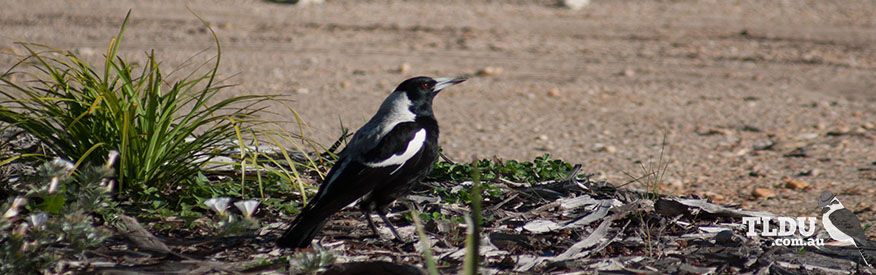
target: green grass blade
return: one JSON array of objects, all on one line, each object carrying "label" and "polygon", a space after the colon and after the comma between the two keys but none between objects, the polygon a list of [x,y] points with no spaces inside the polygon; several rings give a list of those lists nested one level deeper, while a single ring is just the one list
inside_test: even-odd
[{"label": "green grass blade", "polygon": [[419,243],[424,253],[424,260],[427,267],[428,273],[431,275],[438,275],[439,273],[437,269],[435,261],[433,255],[432,250],[428,242],[428,238],[424,230],[420,216],[420,212],[416,210],[411,206],[408,207],[411,208],[411,216],[412,218],[419,237]]},{"label": "green grass blade", "polygon": [[472,164],[472,172],[471,209],[471,218],[466,217],[466,220],[469,225],[469,230],[466,242],[467,253],[464,262],[463,274],[472,275],[478,274],[480,255],[479,251],[480,233],[482,221],[481,206],[481,172],[476,159]]}]

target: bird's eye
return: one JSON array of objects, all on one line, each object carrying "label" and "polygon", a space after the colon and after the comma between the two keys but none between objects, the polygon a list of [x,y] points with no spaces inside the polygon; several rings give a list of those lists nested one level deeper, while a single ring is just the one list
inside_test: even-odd
[{"label": "bird's eye", "polygon": [[422,87],[426,89],[432,89],[434,87],[434,83],[428,82],[426,82],[422,84]]}]

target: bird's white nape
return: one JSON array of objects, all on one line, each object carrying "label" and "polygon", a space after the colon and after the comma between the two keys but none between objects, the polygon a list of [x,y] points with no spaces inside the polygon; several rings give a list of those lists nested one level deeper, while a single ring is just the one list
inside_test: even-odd
[{"label": "bird's white nape", "polygon": [[416,153],[420,151],[425,144],[426,134],[426,129],[420,129],[408,143],[406,148],[404,152],[400,154],[395,154],[384,160],[376,162],[372,162],[366,163],[367,166],[372,167],[384,167],[394,165],[400,165],[390,174],[393,174],[399,170],[404,164],[406,162],[413,157]]},{"label": "bird's white nape", "polygon": [[390,96],[384,104],[386,107],[382,106],[382,108],[388,108],[388,111],[384,120],[377,126],[380,128],[379,137],[383,137],[397,125],[404,122],[414,122],[417,116],[410,109],[412,105],[411,101],[403,91]]}]

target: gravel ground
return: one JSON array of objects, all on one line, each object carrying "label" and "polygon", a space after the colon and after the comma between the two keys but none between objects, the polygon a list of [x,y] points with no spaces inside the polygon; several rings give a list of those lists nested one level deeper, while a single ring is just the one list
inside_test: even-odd
[{"label": "gravel ground", "polygon": [[664,192],[710,197],[714,201],[791,216],[818,216],[815,201],[821,190],[837,191],[846,206],[855,210],[865,224],[876,225],[876,147],[876,1],[595,1],[580,11],[556,7],[552,1],[328,1],[324,4],[301,6],[254,1],[9,1],[0,10],[0,66],[8,68],[22,51],[14,41],[36,42],[72,50],[91,60],[99,60],[129,8],[133,13],[123,44],[123,56],[138,59],[153,48],[168,70],[202,51],[195,61],[213,56],[211,36],[186,7],[186,3],[214,26],[222,42],[222,72],[236,85],[225,92],[291,94],[296,109],[308,123],[308,133],[321,143],[328,144],[339,136],[339,122],[356,129],[371,116],[384,96],[400,81],[415,75],[448,76],[481,72],[480,76],[442,93],[434,103],[442,129],[441,145],[452,159],[467,160],[474,156],[525,160],[546,153],[573,163],[584,163],[586,172],[603,173],[608,181],[621,184],[642,173],[641,165],[656,162],[662,150],[666,170]]}]

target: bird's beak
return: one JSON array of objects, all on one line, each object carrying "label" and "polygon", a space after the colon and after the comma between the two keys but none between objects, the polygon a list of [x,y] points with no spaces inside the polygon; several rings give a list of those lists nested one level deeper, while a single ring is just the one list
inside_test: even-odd
[{"label": "bird's beak", "polygon": [[460,77],[433,78],[437,82],[434,87],[433,90],[434,93],[437,93],[446,88],[459,83],[463,82],[468,79],[465,77]]}]

